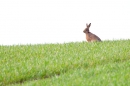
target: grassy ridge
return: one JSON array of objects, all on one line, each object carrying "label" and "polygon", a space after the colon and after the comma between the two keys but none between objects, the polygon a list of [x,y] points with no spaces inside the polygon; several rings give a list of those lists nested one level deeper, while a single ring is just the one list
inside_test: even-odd
[{"label": "grassy ridge", "polygon": [[59,85],[60,86],[80,85],[84,86],[89,85],[113,85],[128,86],[130,83],[130,72],[129,74],[130,68],[130,40],[120,40],[118,41],[108,41],[92,43],[82,42],[58,44],[49,44],[27,45],[5,46],[0,46],[0,72],[1,70],[0,77],[0,85],[28,85],[26,86],[31,85],[29,86],[36,85],[44,85],[51,86],[51,85],[55,86]]}]

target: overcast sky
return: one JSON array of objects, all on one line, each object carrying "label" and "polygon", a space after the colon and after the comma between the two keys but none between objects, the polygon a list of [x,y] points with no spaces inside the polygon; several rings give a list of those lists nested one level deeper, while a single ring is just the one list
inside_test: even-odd
[{"label": "overcast sky", "polygon": [[91,32],[97,35],[103,40],[108,40],[129,39],[130,37],[130,0],[0,0],[0,45],[4,45],[23,44],[29,44],[50,43],[60,43],[67,42],[86,41],[85,39],[85,35],[83,32],[84,28],[86,27],[86,23],[91,23],[90,32]]}]

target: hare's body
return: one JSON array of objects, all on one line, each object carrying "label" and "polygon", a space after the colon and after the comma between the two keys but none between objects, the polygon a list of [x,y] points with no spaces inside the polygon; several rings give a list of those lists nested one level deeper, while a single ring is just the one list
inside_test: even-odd
[{"label": "hare's body", "polygon": [[88,24],[86,24],[86,27],[83,32],[86,34],[86,40],[89,42],[101,41],[101,39],[97,36],[94,34],[90,32],[89,31],[89,27],[91,26],[91,22],[88,26]]},{"label": "hare's body", "polygon": [[94,34],[90,32],[88,33],[86,33],[86,39],[88,42],[101,41],[101,39],[97,36]]}]

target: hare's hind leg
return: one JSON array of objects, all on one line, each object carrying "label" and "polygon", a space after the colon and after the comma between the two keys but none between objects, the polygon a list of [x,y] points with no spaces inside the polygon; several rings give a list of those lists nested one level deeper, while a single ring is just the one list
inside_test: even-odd
[{"label": "hare's hind leg", "polygon": [[91,42],[100,42],[102,40],[91,40]]},{"label": "hare's hind leg", "polygon": [[91,40],[91,42],[97,42],[97,40]]}]

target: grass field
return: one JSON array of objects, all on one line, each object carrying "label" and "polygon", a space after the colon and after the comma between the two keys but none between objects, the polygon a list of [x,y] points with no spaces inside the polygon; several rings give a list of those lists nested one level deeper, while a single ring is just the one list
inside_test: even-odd
[{"label": "grass field", "polygon": [[53,86],[130,86],[130,40],[119,40],[115,41],[108,41],[91,43],[83,42],[75,42],[60,44],[46,44],[28,45],[24,45],[0,46],[0,86]]}]

